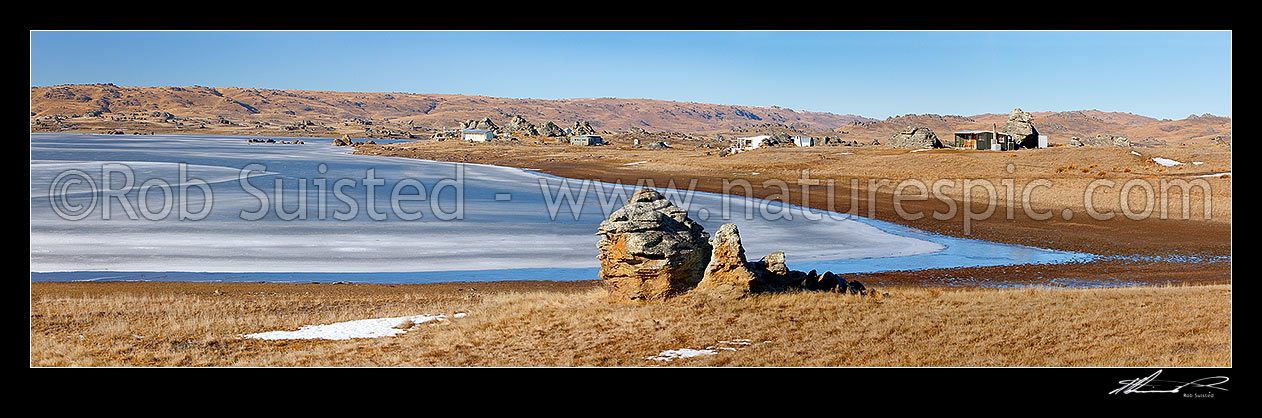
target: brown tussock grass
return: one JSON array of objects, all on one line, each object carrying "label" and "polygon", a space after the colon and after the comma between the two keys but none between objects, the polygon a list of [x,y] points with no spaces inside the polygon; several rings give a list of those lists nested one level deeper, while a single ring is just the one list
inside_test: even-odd
[{"label": "brown tussock grass", "polygon": [[[381,286],[351,292],[328,291],[329,285],[305,285],[309,292],[250,293],[251,284],[233,284],[223,295],[179,293],[177,283],[166,292],[55,294],[57,283],[33,283],[31,313],[31,365],[40,366],[776,366],[1231,366],[1231,285],[1077,289],[1028,288],[1003,290],[899,287],[875,290],[872,296],[819,293],[763,294],[728,301],[687,295],[661,303],[637,304],[612,302],[598,286],[561,290],[469,294],[425,292]],[[468,317],[421,324],[402,336],[348,341],[260,341],[239,338],[241,334],[358,319],[468,311]],[[757,342],[742,350],[667,362],[645,360],[664,350],[705,347],[738,338]]]}]

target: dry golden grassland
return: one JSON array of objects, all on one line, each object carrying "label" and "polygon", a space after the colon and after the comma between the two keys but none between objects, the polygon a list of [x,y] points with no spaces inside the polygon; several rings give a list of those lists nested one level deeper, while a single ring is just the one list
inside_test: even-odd
[{"label": "dry golden grassland", "polygon": [[[595,281],[545,287],[511,284],[363,285],[176,283],[31,283],[31,365],[40,366],[752,366],[1231,366],[1231,285],[1081,289],[954,289],[897,287],[877,289],[873,296],[815,293],[766,294],[731,301],[682,297],[662,303],[638,305],[610,301]],[[468,317],[418,325],[402,336],[344,341],[305,340],[265,341],[240,338],[242,334],[359,319],[464,312]],[[704,349],[718,345],[737,349],[668,362],[645,359],[668,349]],[[749,345],[722,345],[721,341],[749,340]]]}]

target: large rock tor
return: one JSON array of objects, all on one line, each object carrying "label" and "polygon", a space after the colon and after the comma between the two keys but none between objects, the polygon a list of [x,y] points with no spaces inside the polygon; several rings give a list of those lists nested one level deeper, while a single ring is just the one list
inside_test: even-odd
[{"label": "large rock tor", "polygon": [[598,245],[601,268],[599,275],[611,295],[616,298],[630,300],[659,300],[686,292],[696,286],[702,279],[711,254],[709,239],[702,226],[689,218],[685,210],[674,205],[659,192],[646,188],[636,192],[627,203],[599,225],[597,232],[601,237]]},{"label": "large rock tor", "polygon": [[900,148],[942,148],[947,146],[935,135],[932,130],[926,127],[918,127],[909,125],[899,132],[892,135],[887,139],[886,143],[890,146]]},{"label": "large rock tor", "polygon": [[737,297],[757,291],[759,287],[759,275],[750,266],[746,259],[745,254],[736,225],[728,223],[721,226],[715,233],[711,242],[712,252],[702,280],[697,286],[696,291],[723,297]]},{"label": "large rock tor", "polygon": [[1019,108],[1011,110],[1008,119],[999,131],[1000,133],[1009,134],[1020,147],[1025,148],[1038,148],[1038,132],[1035,128],[1032,122],[1033,116]]},{"label": "large rock tor", "polygon": [[556,137],[565,135],[564,130],[563,130],[553,122],[549,121],[537,129],[538,134],[547,137]]}]

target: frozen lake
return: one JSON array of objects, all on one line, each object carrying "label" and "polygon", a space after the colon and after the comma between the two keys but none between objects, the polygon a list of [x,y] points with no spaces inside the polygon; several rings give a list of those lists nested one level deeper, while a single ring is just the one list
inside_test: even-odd
[{"label": "frozen lake", "polygon": [[[563,179],[515,168],[348,154],[352,149],[329,145],[330,139],[305,139],[302,145],[246,143],[241,137],[31,134],[30,266],[33,280],[167,280],[416,282],[502,280],[584,280],[597,278],[596,226],[612,211],[622,206],[635,187]],[[784,249],[790,268],[844,273],[946,267],[1062,262],[1086,259],[1089,255],[945,237],[884,222],[747,199],[695,192],[660,190],[713,233],[722,223],[737,223],[750,260]]]}]

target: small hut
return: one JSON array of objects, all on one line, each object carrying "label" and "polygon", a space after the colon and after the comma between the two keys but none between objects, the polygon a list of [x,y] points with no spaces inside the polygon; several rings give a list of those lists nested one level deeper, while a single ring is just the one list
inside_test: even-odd
[{"label": "small hut", "polygon": [[585,135],[578,135],[570,137],[569,141],[571,145],[590,146],[603,145],[604,143],[602,136],[587,134]]},{"label": "small hut", "polygon": [[954,133],[956,147],[963,149],[990,150],[1011,150],[1016,148],[1016,143],[1011,135],[996,132],[988,130],[968,130],[964,131],[959,131]]},{"label": "small hut", "polygon": [[494,138],[494,134],[491,130],[479,129],[461,129],[461,139],[466,141],[477,142],[486,142]]}]

